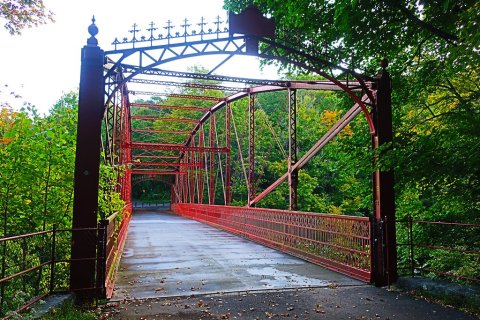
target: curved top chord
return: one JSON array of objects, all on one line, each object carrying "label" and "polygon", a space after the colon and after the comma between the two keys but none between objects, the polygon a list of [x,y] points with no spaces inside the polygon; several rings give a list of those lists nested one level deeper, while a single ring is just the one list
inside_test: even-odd
[{"label": "curved top chord", "polygon": [[[208,39],[217,39],[221,36],[228,36],[229,30],[228,25],[228,21],[222,21],[221,17],[217,16],[213,22],[206,22],[205,18],[201,17],[199,23],[192,23],[186,17],[181,23],[174,25],[172,20],[168,20],[163,27],[157,27],[154,22],[150,22],[144,30],[148,33],[146,34],[140,34],[141,30],[136,23],[132,26],[133,29],[128,31],[133,35],[130,37],[125,37],[120,39],[117,37],[112,43],[114,50],[121,50],[137,48],[140,44],[141,47],[152,47],[158,45],[163,45],[173,43],[179,43],[191,41],[202,41]],[[163,32],[156,33],[157,30],[163,30]]]}]

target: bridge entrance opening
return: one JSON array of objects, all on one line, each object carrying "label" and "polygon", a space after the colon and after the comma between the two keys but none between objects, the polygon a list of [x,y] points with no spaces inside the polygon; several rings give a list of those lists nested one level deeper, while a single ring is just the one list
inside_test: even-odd
[{"label": "bridge entrance opening", "polygon": [[[372,170],[372,214],[362,217],[300,212],[298,194],[300,170],[361,113],[374,151],[372,162],[377,163],[384,149],[392,139],[391,89],[386,59],[382,61],[380,75],[372,77],[338,65],[321,56],[311,56],[288,44],[288,39],[276,39],[274,22],[264,17],[254,6],[243,12],[229,15],[228,24],[218,17],[212,24],[203,19],[197,24],[186,19],[177,28],[169,21],[164,28],[151,23],[143,32],[135,24],[129,37],[114,40],[112,50],[102,51],[95,37],[98,31],[94,20],[89,29],[90,37],[82,51],[82,68],[80,89],[73,228],[88,228],[97,226],[98,169],[101,153],[107,163],[122,168],[118,178],[118,189],[127,204],[125,217],[130,218],[133,182],[159,176],[170,185],[171,211],[289,253],[378,286],[389,284],[396,280],[395,214],[392,171]],[[339,91],[350,99],[350,106],[315,143],[300,150],[298,100],[304,91]],[[260,96],[274,93],[283,95],[284,101],[276,111],[281,115],[279,123],[265,122],[283,156],[282,172],[269,182],[264,180],[261,160],[256,147],[263,137],[258,135],[261,117],[266,114],[259,103]],[[274,61],[315,76],[312,80],[262,79],[224,75],[221,71],[237,57],[249,56]],[[74,291],[103,282],[95,274],[95,262],[83,259],[95,255],[95,247],[85,246],[81,235],[73,233],[71,287]],[[286,182],[288,195],[284,210],[261,208],[263,199]],[[215,62],[208,68],[184,68],[191,59],[201,57]],[[107,274],[111,275],[116,263],[109,263],[107,243]],[[236,106],[242,106],[245,114],[235,114]],[[282,137],[274,134],[284,124]],[[243,178],[243,186],[234,183]]]}]

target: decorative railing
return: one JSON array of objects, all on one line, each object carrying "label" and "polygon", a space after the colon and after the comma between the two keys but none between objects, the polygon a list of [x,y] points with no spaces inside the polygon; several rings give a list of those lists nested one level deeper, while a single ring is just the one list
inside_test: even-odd
[{"label": "decorative railing", "polygon": [[372,228],[369,218],[337,215],[297,212],[270,209],[192,204],[171,204],[172,211],[180,215],[191,218],[265,245],[266,245],[352,277],[367,282],[371,282],[371,248]]},{"label": "decorative railing", "polygon": [[142,29],[137,23],[133,24],[132,29],[128,31],[131,35],[123,37],[117,38],[112,42],[115,50],[119,50],[140,47],[150,47],[158,45],[169,44],[173,42],[201,41],[214,38],[218,39],[219,37],[228,35],[228,21],[218,16],[212,21],[208,21],[202,16],[198,22],[192,22],[185,18],[182,22],[175,23],[170,20],[167,21],[164,26],[157,26],[153,21]]}]

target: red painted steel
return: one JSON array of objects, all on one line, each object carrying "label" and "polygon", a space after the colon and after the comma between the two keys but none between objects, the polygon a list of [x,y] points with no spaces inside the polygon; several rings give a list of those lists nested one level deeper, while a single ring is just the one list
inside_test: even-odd
[{"label": "red painted steel", "polygon": [[133,94],[134,95],[138,94],[139,95],[143,95],[158,96],[167,97],[180,98],[196,100],[213,101],[221,101],[224,99],[223,98],[208,96],[187,95],[181,94],[162,93],[154,92],[134,91],[128,91],[128,92]]},{"label": "red painted steel", "polygon": [[133,155],[132,157],[135,159],[139,158],[143,158],[160,159],[177,159],[178,161],[179,157],[177,156],[173,156],[155,155]]},{"label": "red painted steel", "polygon": [[167,134],[184,135],[188,135],[192,132],[188,131],[169,131],[163,130],[145,129],[133,129],[130,131],[138,133],[156,133]]},{"label": "red painted steel", "polygon": [[157,150],[168,150],[185,151],[208,152],[229,152],[228,148],[224,147],[196,147],[186,146],[182,144],[173,144],[151,143],[146,143],[134,142],[129,146],[133,149]]},{"label": "red painted steel", "polygon": [[148,104],[136,103],[131,103],[132,108],[133,107],[139,107],[157,109],[168,109],[185,110],[189,110],[203,112],[209,111],[209,108],[204,108],[189,106],[183,106],[163,105]]},{"label": "red painted steel", "polygon": [[118,220],[119,212],[115,213],[108,218],[107,233],[106,253],[105,257],[106,271],[105,285],[107,298],[111,298],[113,292],[116,273],[126,239],[126,236],[132,212],[132,204],[128,203],[122,210],[120,223]]},{"label": "red painted steel", "polygon": [[187,172],[179,171],[162,171],[150,169],[146,170],[140,169],[135,169],[131,171],[132,176],[133,175],[182,175],[187,174]]},{"label": "red painted steel", "polygon": [[[357,103],[352,108],[347,111],[343,117],[330,128],[325,135],[316,142],[314,146],[303,155],[296,163],[292,165],[290,169],[291,171],[298,170],[305,166],[311,158],[315,155],[330,141],[354,118],[361,112],[361,110]],[[288,172],[279,178],[273,183],[258,195],[250,201],[250,205],[253,205],[257,203],[272,191],[279,185],[284,181],[288,179]]]},{"label": "red painted steel", "polygon": [[131,165],[136,166],[158,166],[177,167],[200,167],[200,163],[181,163],[163,162],[132,162]]},{"label": "red painted steel", "polygon": [[143,120],[162,121],[181,122],[187,122],[196,123],[199,121],[195,119],[177,118],[170,118],[151,116],[131,116],[131,119]]},{"label": "red painted steel", "polygon": [[369,218],[337,215],[297,212],[271,209],[191,204],[171,204],[172,211],[180,215],[197,220],[246,238],[274,248],[366,282],[370,282],[372,274],[371,267],[371,224]]}]

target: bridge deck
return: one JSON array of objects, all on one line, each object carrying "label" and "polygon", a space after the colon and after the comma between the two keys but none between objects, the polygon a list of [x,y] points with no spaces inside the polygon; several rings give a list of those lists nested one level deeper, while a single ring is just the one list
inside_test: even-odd
[{"label": "bridge deck", "polygon": [[363,283],[326,269],[211,227],[164,211],[139,211],[134,214],[130,224],[124,251],[117,276],[114,300],[128,298],[147,298],[191,295],[212,293],[276,289],[307,287],[323,287],[335,285],[364,285]]}]

